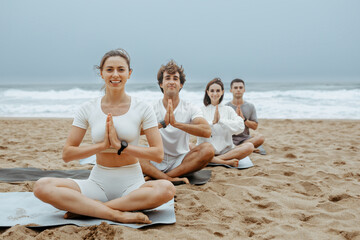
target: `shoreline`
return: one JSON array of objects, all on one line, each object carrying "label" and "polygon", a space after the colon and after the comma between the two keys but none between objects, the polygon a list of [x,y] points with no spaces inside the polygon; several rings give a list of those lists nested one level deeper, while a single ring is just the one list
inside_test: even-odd
[{"label": "shoreline", "polygon": [[[30,229],[23,226],[16,226],[9,228],[0,228],[0,238],[9,239],[59,238],[64,239],[84,238],[89,234],[93,234],[99,239],[105,239],[109,237],[131,239],[137,238],[158,239],[194,239],[196,234],[196,239],[210,239],[222,237],[226,239],[245,239],[250,237],[257,239],[360,239],[359,225],[360,219],[360,164],[359,160],[360,146],[360,120],[316,119],[259,119],[258,132],[264,135],[266,139],[264,145],[267,155],[252,154],[250,157],[255,166],[246,170],[230,169],[219,167],[205,168],[212,170],[212,176],[209,182],[202,186],[184,185],[176,186],[175,210],[177,222],[172,225],[159,225],[140,230],[120,226],[106,225],[83,227],[68,225],[42,229]],[[72,122],[71,118],[0,118],[0,158],[1,168],[30,167],[45,169],[91,169],[89,165],[83,166],[76,161],[65,163],[61,160],[61,153]],[[0,182],[0,192],[11,192],[32,191],[34,182],[27,182],[13,184]],[[88,130],[84,140],[85,145],[92,142]]]}]

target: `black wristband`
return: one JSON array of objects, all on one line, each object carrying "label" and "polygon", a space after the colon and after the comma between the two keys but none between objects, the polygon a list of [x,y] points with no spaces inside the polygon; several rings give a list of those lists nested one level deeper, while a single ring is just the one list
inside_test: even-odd
[{"label": "black wristband", "polygon": [[165,120],[161,120],[163,121],[160,121],[160,125],[161,124],[163,128],[166,128],[167,126],[165,122]]},{"label": "black wristband", "polygon": [[128,143],[124,140],[121,141],[121,146],[117,153],[119,156],[123,150],[128,146]]},{"label": "black wristband", "polygon": [[244,122],[248,120],[245,116],[244,118]]}]

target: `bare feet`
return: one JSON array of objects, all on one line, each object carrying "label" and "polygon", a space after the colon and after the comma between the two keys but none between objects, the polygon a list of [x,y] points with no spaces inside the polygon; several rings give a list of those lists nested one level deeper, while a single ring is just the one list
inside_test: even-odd
[{"label": "bare feet", "polygon": [[239,161],[239,160],[235,158],[233,159],[228,160],[224,160],[218,157],[213,157],[212,161],[210,161],[216,163],[220,164],[224,164],[229,165],[234,167],[238,167]]},{"label": "bare feet", "polygon": [[[114,219],[108,219],[110,220],[123,223],[138,223],[147,224],[151,223],[151,222],[148,217],[148,216],[140,212],[123,212],[118,210],[114,210],[115,212],[114,211],[115,214]],[[64,216],[65,219],[77,219],[86,218],[87,216],[82,215],[70,212],[66,212]]]},{"label": "bare feet", "polygon": [[150,176],[145,176],[144,179],[146,181],[153,180]]},{"label": "bare feet", "polygon": [[180,178],[182,177],[174,177],[176,178],[172,178],[166,179],[172,182],[178,182],[176,183],[181,182],[185,182],[183,183],[188,184],[190,183],[188,179],[185,177]]},{"label": "bare feet", "polygon": [[[181,178],[177,177],[173,178],[166,179],[170,181],[175,185],[185,184],[183,183],[188,184],[190,183],[188,179],[185,177]],[[146,180],[144,181],[154,180],[151,177],[147,176],[143,178]]]},{"label": "bare feet", "polygon": [[254,148],[253,152],[255,153],[259,153],[261,151],[257,148]]},{"label": "bare feet", "polygon": [[65,219],[76,219],[85,218],[86,216],[74,213],[68,211],[68,212],[65,213],[63,217]]},{"label": "bare feet", "polygon": [[234,159],[230,160],[226,160],[226,164],[234,167],[238,167],[239,163],[239,160],[237,159]]},{"label": "bare feet", "polygon": [[118,213],[115,213],[115,218],[113,221],[124,223],[134,223],[149,224],[151,223],[150,218],[149,220],[148,216],[141,212],[123,212],[118,210],[114,210]]}]

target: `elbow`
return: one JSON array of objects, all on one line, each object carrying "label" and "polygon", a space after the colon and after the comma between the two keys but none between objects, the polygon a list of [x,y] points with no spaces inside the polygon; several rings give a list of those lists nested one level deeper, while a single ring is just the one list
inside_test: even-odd
[{"label": "elbow", "polygon": [[72,160],[70,158],[66,147],[64,147],[63,150],[62,154],[62,158],[65,163],[69,162]]},{"label": "elbow", "polygon": [[155,155],[154,153],[155,158],[152,160],[158,163],[161,163],[164,157],[164,153],[163,148],[159,149],[158,149],[156,153]]},{"label": "elbow", "polygon": [[208,130],[204,132],[204,137],[206,138],[210,138],[212,133],[211,128],[208,129]]},{"label": "elbow", "polygon": [[211,129],[210,125],[205,126],[207,127],[203,127],[203,130],[201,136],[198,137],[210,138],[212,133],[212,129]]}]

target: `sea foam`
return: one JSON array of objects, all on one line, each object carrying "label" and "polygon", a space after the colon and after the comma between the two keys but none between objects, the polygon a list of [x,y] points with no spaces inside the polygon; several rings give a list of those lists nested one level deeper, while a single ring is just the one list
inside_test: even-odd
[{"label": "sea foam", "polygon": [[[286,118],[293,119],[360,119],[360,89],[340,89],[338,90],[295,90],[273,91],[250,91],[245,93],[244,98],[245,100],[254,104],[256,108],[258,118],[282,119]],[[77,108],[83,103],[89,100],[103,95],[104,93],[99,90],[86,90],[78,88],[73,88],[66,90],[58,90],[50,89],[41,91],[37,90],[18,89],[14,88],[8,89],[0,89],[0,117],[72,117]],[[142,90],[128,91],[129,95],[136,97],[150,104],[163,96],[160,90]],[[203,104],[204,91],[199,91],[191,89],[191,91],[183,89],[180,93],[181,98],[191,102],[195,105],[201,107]],[[231,100],[232,95],[227,91],[224,96],[223,104]]]}]

